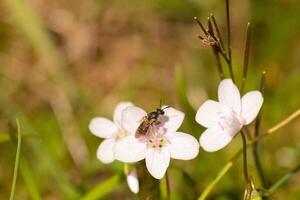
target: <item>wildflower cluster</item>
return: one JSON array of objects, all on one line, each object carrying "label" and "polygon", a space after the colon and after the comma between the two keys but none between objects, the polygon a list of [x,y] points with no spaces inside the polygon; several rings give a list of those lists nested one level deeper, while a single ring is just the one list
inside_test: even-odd
[{"label": "wildflower cluster", "polygon": [[[227,145],[242,128],[252,122],[258,114],[263,102],[263,97],[259,91],[252,91],[247,93],[241,98],[239,91],[231,79],[225,79],[220,82],[218,90],[219,101],[208,100],[200,106],[195,117],[197,122],[208,129],[200,136],[200,145],[196,139],[192,135],[178,131],[184,119],[184,113],[174,108],[167,106],[163,106],[164,113],[158,116],[156,122],[150,124],[145,134],[141,135],[136,134],[139,127],[147,115],[145,111],[130,102],[122,102],[117,105],[114,112],[113,121],[102,117],[97,117],[91,120],[89,127],[90,131],[95,135],[104,139],[97,151],[97,156],[100,161],[104,163],[110,163],[116,159],[125,163],[134,163],[145,159],[147,169],[152,176],[157,179],[163,178],[170,163],[170,159],[189,160],[194,159],[198,154],[200,146],[206,151],[211,152],[219,150]],[[137,172],[126,173],[129,186],[135,194],[138,190],[138,183]]]}]

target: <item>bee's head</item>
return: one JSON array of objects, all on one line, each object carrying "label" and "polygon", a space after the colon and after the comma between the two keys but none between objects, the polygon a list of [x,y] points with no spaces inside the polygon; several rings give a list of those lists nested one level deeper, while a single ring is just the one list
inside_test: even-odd
[{"label": "bee's head", "polygon": [[156,112],[160,115],[164,115],[165,113],[163,109],[159,108],[157,108]]},{"label": "bee's head", "polygon": [[153,112],[148,113],[148,118],[151,119],[157,119],[159,115],[160,114],[156,111],[151,111]]}]

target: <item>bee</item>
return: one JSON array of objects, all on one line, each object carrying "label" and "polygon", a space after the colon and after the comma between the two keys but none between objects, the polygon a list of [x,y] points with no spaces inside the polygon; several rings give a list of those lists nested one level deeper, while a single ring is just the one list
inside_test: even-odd
[{"label": "bee", "polygon": [[145,116],[141,119],[141,122],[137,129],[136,134],[135,132],[135,137],[138,138],[142,136],[143,136],[147,135],[148,131],[149,131],[150,127],[154,125],[155,126],[159,125],[161,122],[158,120],[160,116],[164,115],[165,113],[164,109],[169,108],[169,106],[168,106],[164,108],[158,108],[155,110],[150,112]]}]

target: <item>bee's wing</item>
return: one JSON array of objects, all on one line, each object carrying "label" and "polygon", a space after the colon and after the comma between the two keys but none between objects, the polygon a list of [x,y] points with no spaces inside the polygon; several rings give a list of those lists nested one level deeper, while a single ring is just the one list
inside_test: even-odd
[{"label": "bee's wing", "polygon": [[125,109],[122,114],[122,124],[123,126],[129,133],[134,134],[141,123],[141,120],[144,119],[142,118],[148,114],[142,109],[138,107],[134,106],[130,106]]},{"label": "bee's wing", "polygon": [[168,129],[170,129],[176,131],[181,125],[183,121],[184,117],[185,114],[182,112],[172,107],[169,107],[165,109],[165,115],[162,116],[163,122],[165,123],[165,127]]}]

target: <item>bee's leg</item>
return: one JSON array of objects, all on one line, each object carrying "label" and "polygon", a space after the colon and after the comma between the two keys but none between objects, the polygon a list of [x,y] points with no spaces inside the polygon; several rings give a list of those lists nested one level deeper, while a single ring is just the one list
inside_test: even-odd
[{"label": "bee's leg", "polygon": [[144,116],[137,122],[141,123],[147,119],[147,116]]},{"label": "bee's leg", "polygon": [[152,124],[149,125],[153,126],[156,126],[160,124],[161,124],[161,122],[157,120],[156,120],[150,123]]}]

